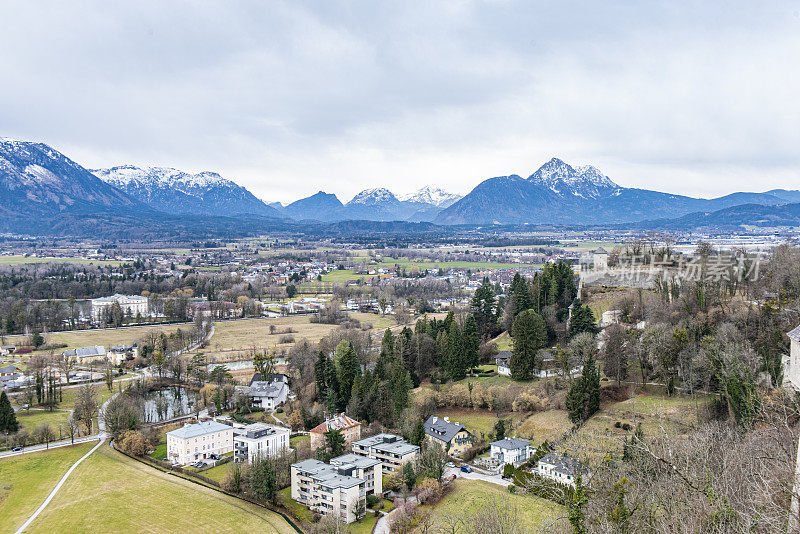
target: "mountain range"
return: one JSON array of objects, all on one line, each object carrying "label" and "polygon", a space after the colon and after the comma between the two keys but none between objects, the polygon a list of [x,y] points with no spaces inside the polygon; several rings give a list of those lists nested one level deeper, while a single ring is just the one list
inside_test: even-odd
[{"label": "mountain range", "polygon": [[199,215],[217,213],[231,216],[244,215],[258,215],[268,217],[281,218],[279,211],[257,198],[248,190],[214,172],[204,172],[193,174],[170,168],[152,167],[145,168],[129,165],[123,165],[105,169],[97,169],[90,171],[104,182],[118,189],[155,210],[174,215],[192,214]]},{"label": "mountain range", "polygon": [[0,139],[0,226],[0,232],[44,234],[65,234],[115,229],[124,234],[127,227],[181,229],[194,233],[199,227],[212,236],[215,226],[230,231],[256,228],[339,223],[349,221],[378,221],[433,222],[438,225],[537,224],[573,226],[626,224],[640,227],[683,228],[702,226],[800,226],[800,191],[776,189],[761,193],[738,192],[711,200],[620,186],[593,166],[574,167],[554,157],[526,178],[516,175],[494,177],[481,182],[463,198],[431,186],[400,198],[385,188],[366,189],[344,204],[333,194],[322,191],[287,205],[263,202],[246,189],[214,172],[189,173],[170,168],[125,165],[90,171],[44,143]]}]

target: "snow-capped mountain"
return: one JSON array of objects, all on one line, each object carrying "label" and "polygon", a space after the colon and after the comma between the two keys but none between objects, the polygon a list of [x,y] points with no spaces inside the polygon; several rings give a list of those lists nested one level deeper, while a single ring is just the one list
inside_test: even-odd
[{"label": "snow-capped mountain", "polygon": [[713,199],[701,199],[641,189],[620,187],[593,166],[573,167],[555,157],[543,165],[527,178],[516,175],[495,177],[482,182],[464,197],[439,213],[434,221],[441,224],[517,224],[521,223],[574,225],[579,224],[609,224],[678,217],[694,212],[713,211],[743,204],[777,205],[787,202],[781,195],[766,193],[737,193]]},{"label": "snow-capped mountain", "polygon": [[387,189],[383,188],[373,188],[371,189],[363,190],[353,197],[346,205],[365,205],[388,204],[397,204],[399,201],[396,196]]},{"label": "snow-capped mountain", "polygon": [[462,197],[456,194],[450,193],[440,188],[434,188],[430,186],[426,186],[413,193],[399,197],[401,201],[428,204],[441,208],[445,208],[451,205]]},{"label": "snow-capped mountain", "polygon": [[559,195],[572,195],[587,198],[598,198],[622,189],[596,168],[588,165],[574,168],[558,158],[552,158],[528,178],[531,182],[548,188]]},{"label": "snow-capped mountain", "polygon": [[219,215],[229,216],[242,215],[255,215],[271,217],[280,217],[279,212],[256,197],[246,189],[214,172],[207,171],[194,174],[171,168],[153,167],[140,167],[129,165],[123,165],[105,169],[91,170],[100,179],[157,210],[172,214]]},{"label": "snow-capped mountain", "polygon": [[111,221],[105,225],[111,228],[120,214],[150,212],[149,208],[124,193],[100,180],[80,165],[46,144],[0,138],[0,232],[60,233],[77,221],[89,224],[102,216]]}]

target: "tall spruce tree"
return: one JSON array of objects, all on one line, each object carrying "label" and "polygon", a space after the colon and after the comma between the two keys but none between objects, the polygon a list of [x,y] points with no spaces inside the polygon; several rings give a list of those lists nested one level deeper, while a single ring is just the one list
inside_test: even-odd
[{"label": "tall spruce tree", "polygon": [[479,357],[480,341],[478,335],[476,322],[474,316],[468,315],[465,321],[463,336],[463,349],[464,365],[467,370],[475,368],[480,364]]},{"label": "tall spruce tree", "polygon": [[458,380],[463,379],[466,375],[466,367],[464,361],[462,337],[461,331],[457,323],[453,321],[450,326],[447,338],[447,371],[453,380]]},{"label": "tall spruce tree", "polygon": [[599,410],[601,397],[600,388],[600,376],[594,358],[591,354],[584,363],[581,377],[574,381],[567,396],[566,405],[569,415],[570,421],[576,424],[583,423]]},{"label": "tall spruce tree", "polygon": [[0,431],[17,432],[19,428],[18,422],[13,409],[5,391],[0,394]]},{"label": "tall spruce tree", "polygon": [[546,324],[540,315],[531,309],[521,313],[514,322],[513,333],[513,350],[510,364],[512,377],[516,380],[527,380],[531,378],[538,367],[536,359],[538,350],[544,347],[547,341],[547,331]]}]

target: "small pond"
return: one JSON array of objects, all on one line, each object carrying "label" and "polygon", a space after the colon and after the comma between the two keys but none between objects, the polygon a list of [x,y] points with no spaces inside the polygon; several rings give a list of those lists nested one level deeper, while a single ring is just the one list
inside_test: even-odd
[{"label": "small pond", "polygon": [[191,390],[181,387],[169,387],[169,388],[152,391],[146,395],[143,410],[143,416],[144,422],[150,423],[168,420],[183,415],[191,414],[195,409],[198,399],[198,394]]}]

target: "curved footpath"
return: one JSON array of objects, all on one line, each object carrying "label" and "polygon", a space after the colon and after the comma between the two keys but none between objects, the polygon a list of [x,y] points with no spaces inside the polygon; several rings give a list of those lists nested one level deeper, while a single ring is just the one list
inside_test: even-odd
[{"label": "curved footpath", "polygon": [[100,432],[98,436],[93,436],[94,440],[99,437],[99,442],[89,451],[72,465],[63,476],[49,494],[43,503],[37,509],[14,534],[22,534],[46,507],[51,501],[77,466],[81,464],[84,460],[97,450],[106,440],[108,436],[105,429],[105,424],[103,420],[103,415],[107,404],[119,393],[116,393],[103,403],[98,413],[98,425]]}]

